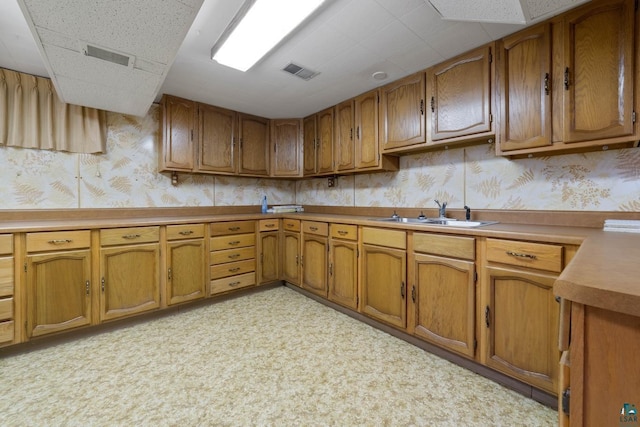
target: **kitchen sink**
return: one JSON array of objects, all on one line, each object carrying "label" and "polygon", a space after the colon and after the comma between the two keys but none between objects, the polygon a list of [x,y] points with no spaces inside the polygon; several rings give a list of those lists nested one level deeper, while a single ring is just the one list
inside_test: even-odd
[{"label": "kitchen sink", "polygon": [[385,218],[373,218],[372,220],[383,222],[417,224],[465,228],[472,228],[484,226],[498,223],[498,221],[466,221],[453,219],[427,218],[390,217]]}]

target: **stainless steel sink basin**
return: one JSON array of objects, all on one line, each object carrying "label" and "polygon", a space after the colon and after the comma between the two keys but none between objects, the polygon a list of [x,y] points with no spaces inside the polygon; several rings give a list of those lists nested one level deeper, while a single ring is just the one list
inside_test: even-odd
[{"label": "stainless steel sink basin", "polygon": [[402,223],[430,225],[451,227],[468,228],[472,228],[484,226],[499,223],[496,221],[465,221],[453,219],[427,218],[390,217],[389,217],[387,218],[372,218],[372,220],[383,222]]}]

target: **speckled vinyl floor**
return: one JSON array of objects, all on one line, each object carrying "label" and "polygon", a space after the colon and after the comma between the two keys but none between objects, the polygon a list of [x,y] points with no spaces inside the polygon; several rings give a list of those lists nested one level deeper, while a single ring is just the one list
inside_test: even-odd
[{"label": "speckled vinyl floor", "polygon": [[305,297],[285,287],[280,287],[81,338],[32,351],[0,358],[0,426],[551,426],[556,424],[556,412],[484,378]]}]

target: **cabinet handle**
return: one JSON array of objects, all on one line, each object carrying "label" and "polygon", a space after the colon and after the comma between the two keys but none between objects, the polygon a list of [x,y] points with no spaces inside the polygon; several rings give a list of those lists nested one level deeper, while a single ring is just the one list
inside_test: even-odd
[{"label": "cabinet handle", "polygon": [[353,128],[350,128],[350,140],[353,140]]},{"label": "cabinet handle", "polygon": [[270,223],[269,224],[265,224],[265,227],[268,228],[272,228],[276,226],[276,224]]},{"label": "cabinet handle", "polygon": [[486,327],[490,327],[490,310],[489,306],[486,306],[485,311],[485,321]]},{"label": "cabinet handle", "polygon": [[240,254],[236,254],[238,253],[234,254],[228,255],[228,258],[233,259],[237,258],[241,255]]},{"label": "cabinet handle", "polygon": [[311,226],[308,228],[312,231],[317,231],[318,229],[318,227],[312,226]]},{"label": "cabinet handle", "polygon": [[240,241],[239,241],[235,240],[237,241],[232,241],[227,244],[231,245],[236,245],[240,244]]},{"label": "cabinet handle", "polygon": [[295,259],[296,263],[296,265],[299,265],[299,255],[296,255]]},{"label": "cabinet handle", "polygon": [[421,99],[420,102],[420,111],[421,115],[424,115],[424,99]]},{"label": "cabinet handle", "polygon": [[431,98],[430,104],[432,113],[435,112],[435,100],[433,96]]},{"label": "cabinet handle", "polygon": [[564,77],[564,85],[566,90],[569,90],[570,83],[569,76],[569,68],[567,67],[565,68]]},{"label": "cabinet handle", "polygon": [[101,289],[104,294],[105,291],[105,279],[106,278],[102,277],[101,282]]},{"label": "cabinet handle", "polygon": [[235,282],[231,282],[228,284],[230,287],[234,287],[240,284],[242,282],[238,281],[233,281]]},{"label": "cabinet handle", "polygon": [[67,244],[72,242],[72,239],[56,239],[52,240],[49,240],[48,243],[51,244],[56,245]]},{"label": "cabinet handle", "polygon": [[236,267],[232,268],[229,268],[228,271],[234,273],[232,272],[236,272],[240,270],[240,267]]},{"label": "cabinet handle", "polygon": [[545,73],[544,82],[544,90],[546,95],[549,95],[550,93],[549,80],[549,73]]},{"label": "cabinet handle", "polygon": [[300,257],[300,264],[303,268],[304,266],[304,257],[302,254]]},{"label": "cabinet handle", "polygon": [[172,268],[168,268],[168,280],[172,280]]},{"label": "cabinet handle", "polygon": [[123,237],[121,238],[125,239],[136,239],[141,237],[141,235],[139,234],[129,234],[121,236]]},{"label": "cabinet handle", "polygon": [[329,275],[332,276],[333,276],[333,266],[331,262],[329,265]]},{"label": "cabinet handle", "polygon": [[359,125],[356,129],[356,139],[360,139]]},{"label": "cabinet handle", "polygon": [[180,231],[179,234],[185,236],[187,236],[193,234],[193,231],[191,230],[187,230],[183,231]]},{"label": "cabinet handle", "polygon": [[506,254],[512,256],[517,257],[530,259],[534,260],[537,259],[537,256],[532,254],[528,254],[515,252],[511,251],[506,251]]},{"label": "cabinet handle", "polygon": [[401,296],[404,300],[405,294],[405,285],[404,280],[401,284]]},{"label": "cabinet handle", "polygon": [[240,230],[240,227],[239,226],[236,226],[232,227],[228,227],[228,230],[231,231],[236,231]]},{"label": "cabinet handle", "polygon": [[89,295],[90,293],[90,281],[88,280],[86,280],[85,285],[86,295]]},{"label": "cabinet handle", "polygon": [[348,234],[348,231],[343,230],[339,230],[336,232],[342,236],[344,236]]},{"label": "cabinet handle", "polygon": [[413,286],[412,287],[412,301],[415,302],[416,300],[416,289],[415,285]]}]

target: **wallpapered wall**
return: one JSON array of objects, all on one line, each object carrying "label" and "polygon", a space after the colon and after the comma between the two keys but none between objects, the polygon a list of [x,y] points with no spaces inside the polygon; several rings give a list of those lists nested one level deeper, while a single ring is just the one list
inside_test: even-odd
[{"label": "wallpapered wall", "polygon": [[460,208],[466,204],[475,209],[522,209],[545,210],[640,211],[640,150],[634,149],[547,157],[513,161],[495,156],[492,146],[486,145],[405,156],[400,159],[401,170],[397,172],[339,177],[335,187],[328,189],[326,177],[299,181],[179,174],[179,184],[172,187],[170,175],[157,173],[160,109],[155,104],[146,116],[141,118],[109,112],[107,153],[102,155],[78,154],[0,147],[0,165],[3,183],[0,187],[1,209],[98,208],[257,205],[265,193],[270,204],[336,205],[352,207],[373,206],[422,208],[435,208],[434,199],[450,202],[449,207]]}]

